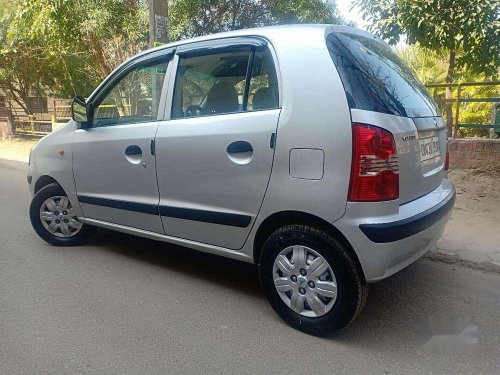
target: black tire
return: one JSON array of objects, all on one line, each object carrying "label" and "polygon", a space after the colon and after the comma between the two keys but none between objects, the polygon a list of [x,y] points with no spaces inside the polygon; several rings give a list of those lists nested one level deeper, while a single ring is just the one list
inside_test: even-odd
[{"label": "black tire", "polygon": [[48,231],[43,225],[40,218],[40,208],[44,201],[49,198],[55,196],[67,196],[63,189],[56,182],[42,187],[34,196],[30,205],[29,212],[31,223],[36,233],[44,240],[50,244],[57,246],[73,246],[80,245],[97,231],[97,228],[83,223],[83,225],[79,232],[71,237],[58,237]]},{"label": "black tire", "polygon": [[[290,225],[281,228],[274,232],[264,243],[260,258],[259,276],[266,295],[271,305],[280,317],[293,327],[301,331],[317,336],[328,336],[346,327],[358,316],[365,304],[368,292],[368,287],[358,263],[344,245],[328,234],[318,229],[305,225]],[[293,310],[283,302],[275,287],[273,279],[273,271],[274,261],[281,251],[292,245],[300,245],[309,247],[318,253],[329,263],[337,281],[337,296],[333,307],[324,315],[317,317],[309,317],[301,315]]]}]

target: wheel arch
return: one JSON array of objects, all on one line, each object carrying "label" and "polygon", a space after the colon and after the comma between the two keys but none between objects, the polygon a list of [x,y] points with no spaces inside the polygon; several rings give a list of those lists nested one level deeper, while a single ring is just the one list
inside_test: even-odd
[{"label": "wheel arch", "polygon": [[282,211],[273,214],[266,218],[260,225],[254,238],[253,247],[253,257],[255,264],[260,264],[260,257],[263,245],[267,238],[275,231],[283,226],[297,224],[308,225],[324,231],[342,243],[352,256],[361,273],[364,275],[360,262],[356,253],[347,239],[335,226],[323,219],[317,216],[307,213],[299,211]]},{"label": "wheel arch", "polygon": [[34,193],[36,194],[39,190],[48,185],[54,183],[58,184],[62,189],[61,183],[60,185],[59,182],[52,177],[48,175],[43,175],[39,177],[35,183],[34,188]]}]

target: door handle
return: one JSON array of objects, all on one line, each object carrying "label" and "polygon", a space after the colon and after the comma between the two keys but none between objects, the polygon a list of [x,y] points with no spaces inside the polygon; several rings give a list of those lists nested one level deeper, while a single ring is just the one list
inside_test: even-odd
[{"label": "door handle", "polygon": [[228,145],[227,149],[227,153],[231,154],[238,153],[242,153],[253,152],[253,148],[252,148],[251,144],[245,141],[236,141]]},{"label": "door handle", "polygon": [[151,155],[153,155],[154,157],[155,153],[155,141],[153,138],[150,143],[150,149]]},{"label": "door handle", "polygon": [[130,145],[125,149],[125,153],[127,156],[136,155],[142,155],[142,150],[139,146],[135,145]]}]

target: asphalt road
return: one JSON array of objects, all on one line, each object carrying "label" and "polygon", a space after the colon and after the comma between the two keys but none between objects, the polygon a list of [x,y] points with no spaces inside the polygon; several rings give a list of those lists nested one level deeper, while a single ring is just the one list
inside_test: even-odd
[{"label": "asphalt road", "polygon": [[[278,318],[267,303],[259,286],[255,267],[222,258],[108,231],[101,231],[89,245],[75,248],[56,248],[46,244],[36,236],[29,223],[27,212],[29,197],[23,163],[0,161],[0,374],[45,373],[145,374],[150,373],[215,373],[398,374],[405,373],[428,374],[500,374],[500,276],[423,259],[389,279],[373,285],[364,311],[352,325],[332,339],[316,338],[291,329]],[[429,316],[469,320],[479,328],[479,343],[474,352],[467,354],[425,354],[419,351],[418,322]]]}]

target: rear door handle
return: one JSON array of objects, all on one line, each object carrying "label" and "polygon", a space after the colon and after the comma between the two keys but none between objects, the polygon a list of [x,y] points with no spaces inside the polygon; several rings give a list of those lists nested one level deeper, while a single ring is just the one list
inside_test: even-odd
[{"label": "rear door handle", "polygon": [[150,143],[150,149],[151,155],[153,155],[154,157],[155,153],[155,141],[153,138]]},{"label": "rear door handle", "polygon": [[245,141],[236,141],[228,145],[227,149],[227,153],[231,154],[238,153],[242,153],[253,152],[253,148],[252,148],[251,144]]},{"label": "rear door handle", "polygon": [[127,156],[134,155],[142,155],[142,150],[139,146],[135,145],[130,145],[125,149],[125,153]]}]

